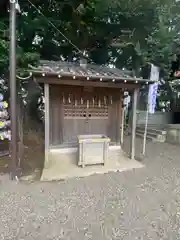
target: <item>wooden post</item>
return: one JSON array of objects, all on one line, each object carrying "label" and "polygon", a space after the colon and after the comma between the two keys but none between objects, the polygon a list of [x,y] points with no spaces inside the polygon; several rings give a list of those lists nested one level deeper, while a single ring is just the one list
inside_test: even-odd
[{"label": "wooden post", "polygon": [[17,173],[17,126],[17,104],[16,102],[17,98],[16,77],[16,2],[15,0],[11,0],[10,3],[10,46],[9,57],[10,61],[9,65],[10,75],[9,80],[10,78],[10,107],[11,127],[11,172],[10,176],[12,180],[14,180],[18,178]]},{"label": "wooden post", "polygon": [[124,122],[125,114],[124,103],[123,106],[121,113],[122,111],[121,125],[121,146],[123,144],[124,140]]},{"label": "wooden post", "polygon": [[136,123],[137,117],[136,113],[137,109],[137,101],[138,93],[138,89],[134,89],[132,103],[133,107],[132,108],[132,129],[131,127],[132,131],[131,144],[131,159],[134,160],[135,156],[135,142],[136,138],[135,140],[136,136]]},{"label": "wooden post", "polygon": [[122,101],[122,95],[119,96],[121,97],[117,100],[116,107],[116,144],[119,145],[121,144],[121,127],[120,125],[121,121],[121,117]]},{"label": "wooden post", "polygon": [[48,162],[49,146],[50,133],[49,131],[50,127],[49,120],[50,122],[49,116],[50,118],[49,113],[49,84],[45,84],[44,87],[44,91],[45,107],[45,120],[44,118],[45,124],[45,162]]}]

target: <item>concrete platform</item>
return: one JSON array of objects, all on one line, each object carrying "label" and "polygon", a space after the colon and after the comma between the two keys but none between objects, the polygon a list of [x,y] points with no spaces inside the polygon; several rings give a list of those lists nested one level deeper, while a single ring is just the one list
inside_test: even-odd
[{"label": "concrete platform", "polygon": [[138,161],[129,159],[126,155],[121,149],[121,148],[116,147],[112,147],[109,151],[109,157],[107,162],[105,166],[101,165],[86,166],[85,168],[82,168],[77,165],[77,150],[76,148],[68,149],[52,149],[50,153],[50,162],[46,163],[42,173],[41,180],[43,181],[62,180],[77,177],[82,177],[89,176],[95,174],[104,174],[110,172],[120,172],[134,169],[138,168],[142,168],[144,165],[139,162]]}]

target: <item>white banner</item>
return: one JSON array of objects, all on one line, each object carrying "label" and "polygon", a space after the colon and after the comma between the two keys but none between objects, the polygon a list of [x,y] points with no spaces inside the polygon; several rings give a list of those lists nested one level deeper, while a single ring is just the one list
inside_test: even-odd
[{"label": "white banner", "polygon": [[123,102],[124,105],[125,110],[127,108],[130,101],[130,97],[128,92],[125,91],[124,94],[124,104]]},{"label": "white banner", "polygon": [[151,65],[151,69],[150,80],[155,81],[156,81],[155,83],[150,85],[149,88],[148,102],[149,104],[148,103],[149,109],[149,113],[153,114],[155,111],[157,95],[158,88],[159,72],[159,68],[152,64]]}]

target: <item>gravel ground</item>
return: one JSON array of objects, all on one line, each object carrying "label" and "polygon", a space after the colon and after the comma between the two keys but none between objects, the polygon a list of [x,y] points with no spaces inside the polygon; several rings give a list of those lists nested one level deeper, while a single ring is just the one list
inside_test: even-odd
[{"label": "gravel ground", "polygon": [[[111,240],[159,239],[176,240],[180,239],[180,147],[158,143],[148,143],[147,150],[147,156],[143,161],[146,167],[141,169],[120,173],[113,173],[102,175],[96,175],[81,179],[75,179],[62,182],[40,183],[16,183],[8,181],[6,176],[2,177],[0,185],[0,239],[36,240],[58,240],[62,239],[71,240],[89,239],[98,240]],[[139,150],[142,145],[139,139],[136,144]],[[125,149],[129,147],[126,138]]]}]

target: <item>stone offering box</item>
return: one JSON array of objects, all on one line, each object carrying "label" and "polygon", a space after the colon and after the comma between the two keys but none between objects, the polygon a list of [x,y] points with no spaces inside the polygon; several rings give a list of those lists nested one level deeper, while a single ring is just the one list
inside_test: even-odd
[{"label": "stone offering box", "polygon": [[79,158],[78,165],[83,167],[87,165],[101,164],[105,164],[108,158],[108,152],[110,140],[111,139],[104,135],[80,135],[78,136],[79,150]]}]

